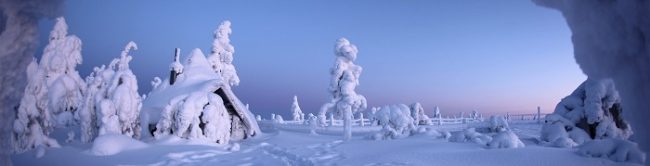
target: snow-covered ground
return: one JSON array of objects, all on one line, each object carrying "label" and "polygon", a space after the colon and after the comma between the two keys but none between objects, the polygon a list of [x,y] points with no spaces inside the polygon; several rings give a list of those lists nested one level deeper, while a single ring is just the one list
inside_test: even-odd
[{"label": "snow-covered ground", "polygon": [[[175,165],[503,165],[552,165],[556,166],[567,165],[575,166],[580,165],[635,165],[630,163],[621,163],[602,158],[592,158],[580,156],[575,148],[556,148],[537,145],[541,125],[534,123],[514,123],[509,126],[527,146],[523,148],[505,149],[486,149],[481,145],[473,143],[456,143],[426,135],[417,135],[401,139],[387,140],[369,140],[365,134],[354,134],[350,141],[341,141],[341,135],[342,129],[330,129],[328,133],[313,135],[306,129],[295,129],[291,130],[285,127],[274,127],[267,123],[259,123],[264,133],[257,137],[228,145],[209,144],[171,137],[164,139],[147,142],[147,146],[138,146],[114,155],[102,156],[93,155],[91,148],[92,144],[83,144],[76,139],[71,143],[61,142],[61,148],[48,149],[47,154],[41,158],[35,158],[34,150],[12,156],[15,165]],[[468,125],[454,125],[430,126],[438,130],[454,132]],[[67,138],[67,131],[57,130],[51,136],[61,141]],[[354,128],[355,133],[361,132],[358,128]],[[365,130],[372,130],[372,127],[366,127]],[[132,141],[125,144],[134,144]]]}]

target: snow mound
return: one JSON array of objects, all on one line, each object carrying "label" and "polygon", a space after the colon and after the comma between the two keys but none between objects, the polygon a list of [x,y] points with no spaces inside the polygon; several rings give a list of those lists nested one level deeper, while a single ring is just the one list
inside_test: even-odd
[{"label": "snow mound", "polygon": [[514,132],[507,130],[508,131],[503,131],[496,134],[492,139],[486,146],[489,148],[522,148],[526,146],[524,144]]},{"label": "snow mound", "polygon": [[490,136],[479,133],[475,131],[475,128],[469,128],[462,131],[452,133],[448,140],[451,142],[460,142],[458,143],[471,142],[469,141],[482,145],[487,145],[492,139]]},{"label": "snow mound", "polygon": [[124,151],[139,149],[147,147],[148,145],[144,143],[137,140],[131,138],[131,137],[119,134],[105,134],[107,135],[102,135],[96,138],[90,151],[91,154],[99,156],[107,156],[117,154]]},{"label": "snow mound", "polygon": [[409,107],[403,104],[396,105],[390,105],[382,107],[379,111],[376,112],[373,116],[383,128],[377,133],[371,135],[371,138],[375,140],[381,140],[402,138],[410,136],[413,130],[416,129],[414,123],[415,120],[411,116],[411,112]]},{"label": "snow mound", "polygon": [[642,164],[645,163],[646,158],[646,154],[640,150],[637,144],[626,140],[610,138],[610,139],[595,140],[587,142],[582,145],[577,148],[579,148],[578,153],[585,156],[591,157],[595,157],[608,158],[614,161],[621,162],[630,162]]}]

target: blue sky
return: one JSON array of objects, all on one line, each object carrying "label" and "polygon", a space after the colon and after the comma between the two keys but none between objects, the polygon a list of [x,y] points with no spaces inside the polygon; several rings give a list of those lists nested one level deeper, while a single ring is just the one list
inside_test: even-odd
[{"label": "blue sky", "polygon": [[[304,112],[314,112],[330,98],[326,91],[329,81],[328,70],[334,63],[333,47],[337,38],[346,37],[360,49],[356,63],[364,67],[357,92],[366,96],[371,106],[401,103],[421,102],[427,111],[439,105],[444,115],[475,109],[485,113],[532,112],[540,105],[545,112],[551,112],[557,102],[567,95],[585,79],[573,57],[568,27],[558,12],[538,7],[528,0],[502,0],[490,1],[468,0],[442,1],[432,0],[396,1],[361,0],[357,1],[231,1],[173,1],[143,0],[139,1],[117,0],[108,1],[90,0],[67,0],[65,14],[70,33],[82,38],[84,63],[77,68],[84,77],[89,74],[93,67],[109,63],[112,58],[117,57],[126,43],[133,39],[140,49],[133,52],[132,70],[137,75],[141,94],[151,90],[150,82],[154,76],[166,77],[175,47],[181,48],[184,55],[195,47],[209,52],[213,38],[212,33],[222,20],[231,20],[233,30],[231,42],[235,47],[235,64],[241,80],[240,86],[234,88],[240,99],[251,106],[252,112],[266,116],[273,112],[288,115],[293,95],[298,95]],[[45,21],[40,25],[41,47],[45,45],[53,21]]]}]

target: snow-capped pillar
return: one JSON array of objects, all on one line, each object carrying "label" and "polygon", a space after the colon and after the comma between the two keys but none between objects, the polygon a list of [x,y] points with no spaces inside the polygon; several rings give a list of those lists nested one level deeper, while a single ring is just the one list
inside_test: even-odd
[{"label": "snow-capped pillar", "polygon": [[180,48],[176,48],[175,50],[174,61],[171,65],[170,76],[170,85],[173,85],[175,82],[177,77],[182,71],[182,66],[179,59],[180,57]]}]

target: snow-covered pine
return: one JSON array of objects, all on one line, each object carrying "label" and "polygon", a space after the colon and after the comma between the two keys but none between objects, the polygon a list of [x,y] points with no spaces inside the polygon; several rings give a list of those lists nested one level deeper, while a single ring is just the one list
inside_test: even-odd
[{"label": "snow-covered pine", "polygon": [[628,123],[621,116],[622,110],[621,101],[615,86],[611,79],[595,79],[589,78],[584,82],[571,94],[560,101],[552,114],[547,116],[541,132],[541,138],[544,143],[552,146],[561,147],[572,147],[583,143],[592,139],[616,138],[626,140],[632,135],[632,130]]},{"label": "snow-covered pine", "polygon": [[63,17],[57,18],[53,29],[50,33],[49,42],[43,51],[43,54],[39,63],[34,59],[29,65],[27,71],[28,79],[28,83],[26,88],[17,113],[17,118],[14,122],[14,129],[13,133],[14,147],[14,152],[23,152],[32,148],[58,147],[56,140],[49,138],[49,133],[57,126],[64,126],[76,124],[74,117],[81,104],[85,89],[85,83],[81,78],[76,70],[76,66],[82,62],[81,51],[82,44],[80,39],[73,35],[68,35],[67,31],[68,27]]},{"label": "snow-covered pine", "polygon": [[229,86],[237,86],[240,81],[236,71],[235,67],[232,63],[234,58],[233,56],[235,51],[233,46],[230,43],[230,36],[232,32],[231,25],[230,21],[227,20],[222,22],[214,32],[214,40],[212,46],[212,50],[210,54],[207,58],[210,64],[214,71],[218,73],[222,78],[225,83]]},{"label": "snow-covered pine", "polygon": [[367,106],[366,99],[364,96],[356,93],[355,89],[359,84],[359,78],[362,71],[362,67],[355,64],[354,63],[357,57],[358,50],[356,46],[352,44],[345,38],[338,39],[334,49],[336,58],[335,63],[330,72],[331,76],[329,91],[332,97],[329,103],[323,105],[319,113],[319,117],[323,123],[324,121],[326,113],[332,111],[343,115],[344,127],[343,139],[348,141],[351,137],[351,126],[353,113],[360,111],[365,110]]},{"label": "snow-covered pine", "polygon": [[419,102],[417,102],[410,105],[411,115],[413,117],[415,126],[416,125],[429,125],[431,122],[429,116],[426,115],[422,106]]},{"label": "snow-covered pine", "polygon": [[374,115],[374,117],[382,127],[382,130],[370,136],[375,140],[379,140],[392,139],[403,138],[411,135],[412,131],[416,129],[414,122],[415,121],[411,115],[411,111],[409,107],[403,104],[398,104],[396,105],[389,105],[382,107]]},{"label": "snow-covered pine", "polygon": [[435,106],[434,109],[433,114],[433,118],[440,118],[441,116],[440,108],[437,106]]},{"label": "snow-covered pine", "polygon": [[114,134],[120,134],[137,139],[140,138],[140,120],[139,116],[142,103],[142,98],[138,93],[137,79],[129,67],[129,62],[133,59],[128,51],[137,49],[137,45],[132,41],[127,44],[119,57],[111,61],[108,66],[95,67],[93,73],[85,79],[88,81],[87,94],[84,99],[83,109],[80,113],[81,122],[81,136],[83,142],[89,142],[99,135]]},{"label": "snow-covered pine", "polygon": [[304,115],[299,105],[297,96],[294,96],[293,98],[293,102],[291,108],[293,119],[293,121],[304,121]]}]

